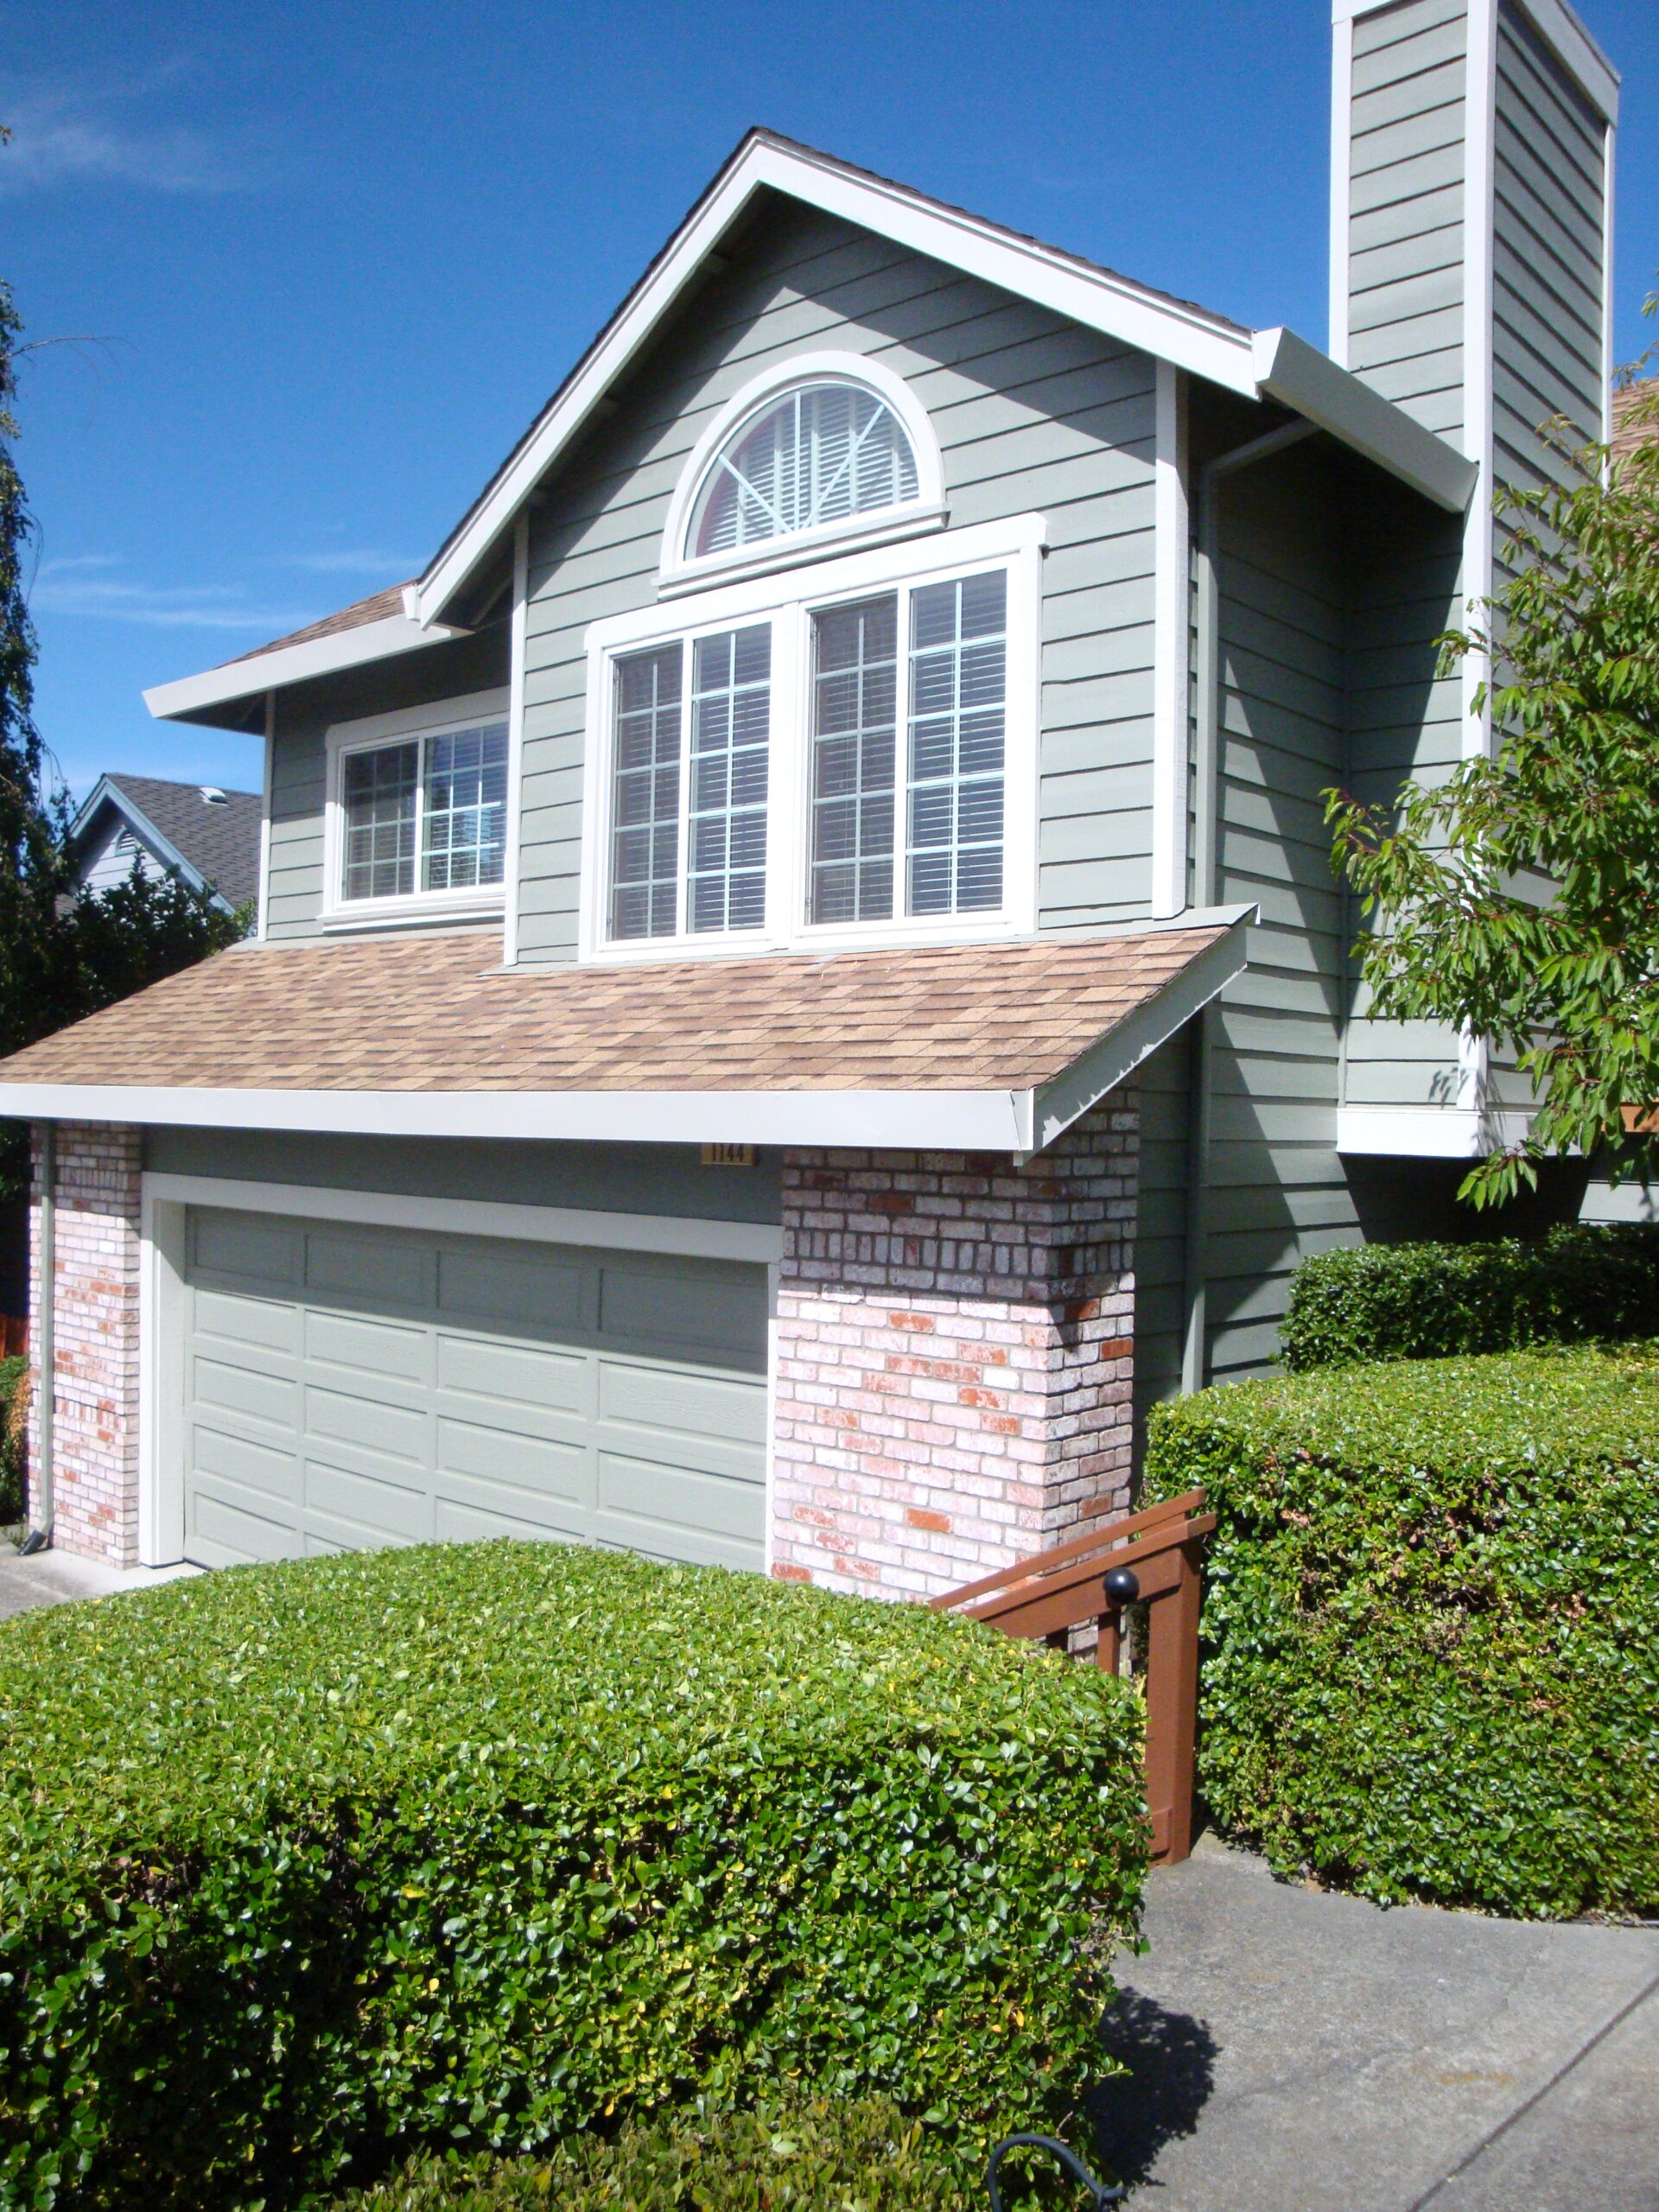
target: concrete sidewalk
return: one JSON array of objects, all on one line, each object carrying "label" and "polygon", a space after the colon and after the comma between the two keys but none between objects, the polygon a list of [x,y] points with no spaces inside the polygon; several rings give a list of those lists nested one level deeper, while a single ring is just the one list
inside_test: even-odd
[{"label": "concrete sidewalk", "polygon": [[1659,1929],[1518,1923],[1420,1908],[1389,1910],[1274,1880],[1261,1860],[1204,1839],[1185,1866],[1155,1872],[1148,1884],[1145,1955],[1120,1957],[1115,1972],[1125,1994],[1108,2037],[1135,2078],[1106,2085],[1100,2103],[1101,2138],[1145,2212],[1659,2212]]},{"label": "concrete sidewalk", "polygon": [[0,1544],[0,1620],[41,1606],[144,1587],[196,1573],[202,1570],[183,1564],[163,1568],[120,1570],[49,1549],[26,1559],[17,1554],[9,1544]]}]

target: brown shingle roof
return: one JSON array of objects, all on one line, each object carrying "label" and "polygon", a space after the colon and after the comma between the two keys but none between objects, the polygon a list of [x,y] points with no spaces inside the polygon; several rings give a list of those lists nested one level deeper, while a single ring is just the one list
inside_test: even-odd
[{"label": "brown shingle roof", "polygon": [[493,933],[239,947],[160,983],[0,1063],[0,1083],[378,1092],[960,1090],[1033,1089],[1059,1074],[1227,932],[1211,927],[1160,930],[1104,939],[1054,939],[959,947],[501,970]]},{"label": "brown shingle roof", "polygon": [[1659,435],[1659,425],[1651,420],[1637,423],[1630,419],[1640,402],[1651,402],[1659,388],[1659,378],[1644,378],[1614,391],[1612,397],[1612,415],[1613,429],[1611,444],[1615,461],[1624,457],[1641,443],[1649,442]]},{"label": "brown shingle roof", "polygon": [[231,666],[287,647],[308,642],[403,613],[404,584],[397,584],[354,602],[314,623],[254,648],[221,665]]}]

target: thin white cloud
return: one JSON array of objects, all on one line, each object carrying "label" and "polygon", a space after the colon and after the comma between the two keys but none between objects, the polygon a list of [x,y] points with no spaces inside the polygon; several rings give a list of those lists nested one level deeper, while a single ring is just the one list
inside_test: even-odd
[{"label": "thin white cloud", "polygon": [[286,607],[249,601],[239,587],[151,587],[91,572],[110,564],[101,556],[86,556],[44,567],[30,598],[33,612],[118,621],[149,626],[277,634],[317,620],[317,608]]},{"label": "thin white cloud", "polygon": [[384,575],[400,581],[417,574],[424,564],[421,561],[401,559],[372,549],[327,551],[292,556],[281,565],[319,575]]},{"label": "thin white cloud", "polygon": [[109,112],[118,99],[63,87],[39,86],[17,91],[7,100],[5,119],[13,133],[10,143],[0,150],[0,194],[45,189],[67,183],[116,184],[172,193],[218,193],[234,189],[247,181],[223,149],[200,131],[175,126],[149,129],[129,124]]}]

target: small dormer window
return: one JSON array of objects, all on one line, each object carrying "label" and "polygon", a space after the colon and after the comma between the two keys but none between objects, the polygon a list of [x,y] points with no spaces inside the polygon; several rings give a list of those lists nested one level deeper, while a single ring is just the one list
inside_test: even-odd
[{"label": "small dormer window", "polygon": [[766,404],[735,429],[709,467],[692,511],[685,557],[697,560],[912,503],[918,498],[918,472],[911,440],[891,405],[866,386],[841,378],[802,384]]}]

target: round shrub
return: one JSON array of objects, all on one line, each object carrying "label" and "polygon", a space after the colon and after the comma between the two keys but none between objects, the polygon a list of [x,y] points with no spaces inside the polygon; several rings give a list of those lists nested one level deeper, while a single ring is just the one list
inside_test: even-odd
[{"label": "round shrub", "polygon": [[795,2098],[741,2112],[700,2113],[626,2126],[614,2138],[584,2134],[560,2143],[545,2157],[512,2159],[420,2157],[383,2183],[339,2200],[335,2212],[542,2212],[553,2204],[562,2212],[965,2212],[979,2196],[920,2125],[904,2117],[889,2100],[869,2097],[844,2102]]},{"label": "round shrub", "polygon": [[1119,1683],[971,1624],[731,1574],[548,1545],[435,1548],[241,1570],[22,1618],[0,1630],[0,2207],[276,2208],[382,2170],[391,2155],[423,2145],[514,2152],[697,2095],[735,2106],[792,2082],[840,2097],[882,2094],[972,2145],[1003,2126],[1058,2117],[1091,2070],[1106,1985],[1097,1938],[1132,1929],[1144,1860],[1138,1705]]},{"label": "round shrub", "polygon": [[1206,1560],[1202,1637],[1199,1775],[1203,1793],[1224,1827],[1259,1844],[1280,1872],[1306,1871],[1383,1902],[1418,1898],[1539,1917],[1659,1908],[1659,1346],[1611,1352],[1575,1349],[1378,1366],[1215,1389],[1157,1410],[1152,1421],[1146,1484],[1149,1499],[1203,1484],[1219,1521]]}]

